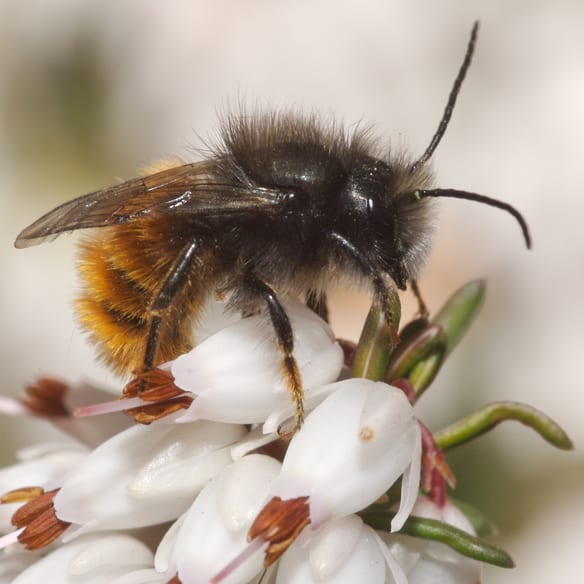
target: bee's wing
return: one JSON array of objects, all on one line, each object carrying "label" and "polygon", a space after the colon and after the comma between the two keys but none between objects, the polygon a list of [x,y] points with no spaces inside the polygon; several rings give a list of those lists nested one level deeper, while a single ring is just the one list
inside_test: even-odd
[{"label": "bee's wing", "polygon": [[59,206],[43,216],[22,231],[15,241],[16,248],[23,248],[56,238],[61,233],[82,229],[109,226],[126,222],[155,213],[174,214],[185,213],[204,216],[233,215],[252,212],[276,212],[283,201],[281,193],[277,190],[250,185],[246,186],[237,181],[220,181],[208,162],[199,162],[171,168],[148,176],[135,178],[120,184],[76,198]]}]

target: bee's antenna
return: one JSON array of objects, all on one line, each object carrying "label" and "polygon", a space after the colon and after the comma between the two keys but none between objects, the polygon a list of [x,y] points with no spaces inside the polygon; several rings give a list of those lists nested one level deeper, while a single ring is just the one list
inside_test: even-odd
[{"label": "bee's antenna", "polygon": [[531,239],[528,226],[526,221],[519,211],[509,204],[487,196],[461,190],[447,189],[432,189],[428,190],[419,190],[414,192],[415,198],[436,197],[446,197],[470,200],[489,205],[503,210],[508,212],[516,219],[520,226],[528,249],[531,249]]},{"label": "bee's antenna", "polygon": [[472,29],[465,56],[451,90],[449,96],[443,115],[437,130],[433,136],[429,145],[423,154],[412,166],[412,171],[429,160],[442,139],[451,118],[454,107],[463,82],[471,62],[475,47],[478,34],[479,22],[475,21]]}]

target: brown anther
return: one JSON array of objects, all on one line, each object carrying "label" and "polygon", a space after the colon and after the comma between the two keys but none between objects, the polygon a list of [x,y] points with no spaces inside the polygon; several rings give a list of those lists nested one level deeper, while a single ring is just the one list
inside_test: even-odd
[{"label": "brown anther", "polygon": [[29,550],[34,550],[42,548],[56,540],[67,528],[70,524],[59,519],[56,514],[53,504],[53,500],[59,489],[57,489],[47,492],[43,492],[37,497],[31,500],[18,509],[13,515],[11,521],[14,526],[19,529],[25,529],[18,535],[18,540]]},{"label": "brown anther", "polygon": [[255,520],[248,532],[248,542],[258,538],[268,543],[265,553],[264,564],[266,568],[278,559],[288,548],[298,536],[303,529],[310,523],[308,496],[284,500],[279,497],[272,498],[264,507]]},{"label": "brown anther", "polygon": [[124,412],[133,417],[136,422],[147,425],[157,420],[182,409],[188,409],[194,398],[174,384],[174,378],[170,372],[157,368],[153,368],[145,371],[138,370],[134,371],[135,376],[124,388],[121,400],[137,397],[152,404],[129,409]]},{"label": "brown anther", "polygon": [[182,584],[182,581],[179,579],[178,574],[175,574],[171,579],[166,582],[166,584]]},{"label": "brown anther", "polygon": [[70,387],[59,380],[48,378],[40,378],[35,382],[26,386],[25,391],[25,396],[20,399],[21,403],[34,415],[48,418],[60,416],[69,416],[70,412],[65,406],[63,400]]},{"label": "brown anther", "polygon": [[278,439],[268,443],[252,451],[256,453],[265,455],[275,459],[282,462],[287,451],[288,441],[282,439]]},{"label": "brown anther", "polygon": [[36,487],[26,487],[13,490],[3,494],[0,498],[0,503],[4,504],[17,503],[26,503],[41,496],[45,491],[40,487],[34,486]]}]

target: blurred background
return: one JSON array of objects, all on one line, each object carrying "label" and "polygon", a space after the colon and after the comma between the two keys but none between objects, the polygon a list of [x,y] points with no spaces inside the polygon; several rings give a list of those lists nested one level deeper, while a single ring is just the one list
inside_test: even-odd
[{"label": "blurred background", "polygon": [[[487,569],[485,582],[581,582],[584,514],[584,390],[580,364],[584,356],[584,197],[584,5],[581,1],[422,0],[175,0],[164,3],[151,0],[90,1],[60,0],[0,0],[0,365],[3,394],[18,394],[25,383],[45,373],[73,381],[81,378],[120,387],[98,364],[72,316],[71,302],[76,290],[74,236],[65,236],[48,245],[17,251],[11,246],[18,232],[41,214],[71,198],[135,175],[142,165],[175,154],[192,161],[196,148],[217,131],[217,113],[241,102],[254,106],[298,106],[351,124],[366,120],[396,148],[407,148],[415,158],[423,152],[437,126],[475,19],[482,21],[478,49],[448,130],[433,159],[438,186],[464,189],[496,197],[519,207],[531,225],[535,249],[526,252],[517,225],[508,215],[475,203],[441,200],[434,249],[420,282],[427,304],[435,311],[457,287],[479,276],[488,280],[487,300],[480,317],[419,406],[420,416],[436,430],[487,402],[500,399],[524,401],[543,410],[562,424],[577,445],[574,453],[558,452],[522,426],[507,424],[451,456],[459,481],[458,495],[489,513],[502,532],[494,541],[511,552],[517,564],[516,570]],[[368,298],[352,290],[333,294],[333,324],[338,336],[356,339],[368,307]],[[4,464],[13,461],[15,448],[34,443],[41,425],[1,419]],[[416,309],[408,293],[404,297],[406,317]]]}]

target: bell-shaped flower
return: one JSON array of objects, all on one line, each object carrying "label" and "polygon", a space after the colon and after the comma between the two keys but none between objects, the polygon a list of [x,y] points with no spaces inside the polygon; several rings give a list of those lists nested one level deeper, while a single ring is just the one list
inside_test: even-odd
[{"label": "bell-shaped flower", "polygon": [[[429,582],[440,582],[440,584],[475,584],[481,580],[481,563],[458,553],[445,544],[407,536],[399,534],[381,534],[389,549],[400,564],[406,575],[409,584],[425,584]],[[474,530],[470,522],[458,508],[447,501],[442,507],[437,505],[425,497],[420,497],[416,503],[413,511],[414,515],[444,522],[474,535]]]},{"label": "bell-shaped flower", "polygon": [[[60,486],[67,476],[77,468],[90,453],[84,446],[71,443],[63,444],[52,443],[23,449],[18,452],[19,463],[0,469],[0,496],[12,491],[26,487],[39,487],[45,490],[50,490]],[[0,507],[0,532],[7,533],[12,531],[11,516],[22,505],[24,501],[12,502],[5,501]]]},{"label": "bell-shaped flower", "polygon": [[363,379],[352,379],[333,384],[336,390],[310,413],[305,423],[291,441],[284,459],[281,472],[270,490],[272,497],[264,506],[250,529],[249,536],[252,541],[268,542],[265,553],[265,564],[269,565],[276,561],[299,536],[308,538],[329,521],[361,511],[376,501],[403,474],[400,507],[392,522],[392,530],[398,530],[407,518],[416,500],[419,485],[421,460],[421,434],[419,424],[407,399],[402,391],[392,386]]},{"label": "bell-shaped flower", "polygon": [[[177,421],[189,421],[195,419],[206,419],[234,423],[263,423],[275,410],[280,410],[290,403],[290,395],[281,369],[282,355],[275,340],[275,333],[267,316],[262,314],[243,319],[222,329],[207,338],[188,353],[177,358],[170,366],[175,385],[181,389],[195,394],[196,398],[190,407]],[[343,365],[343,353],[328,325],[302,304],[290,301],[284,304],[294,332],[294,356],[300,371],[307,402],[312,390],[337,379]]]},{"label": "bell-shaped flower", "polygon": [[[196,584],[212,581],[229,558],[240,557],[238,565],[228,567],[229,574],[219,578],[221,582],[230,584],[247,583],[262,570],[263,556],[261,547],[249,547],[247,540],[248,531],[255,517],[267,499],[270,487],[280,470],[280,463],[269,456],[253,454],[242,458],[226,468],[211,481],[200,493],[191,507],[169,530],[159,546],[155,558],[156,571],[166,574],[168,580],[176,575],[182,584]],[[245,551],[245,556],[240,555]]]},{"label": "bell-shaped flower", "polygon": [[12,584],[15,578],[23,572],[42,557],[39,552],[34,552],[24,549],[20,546],[16,545],[9,545],[0,551],[0,584]]},{"label": "bell-shaped flower", "polygon": [[312,537],[308,545],[303,546],[294,544],[286,552],[280,561],[275,584],[353,584],[360,581],[369,584],[408,584],[403,571],[373,529],[363,524],[362,520],[357,515],[351,515],[329,522]]},{"label": "bell-shaped flower", "polygon": [[77,584],[96,584],[111,583],[124,574],[152,566],[152,553],[145,544],[128,535],[113,533],[87,535],[59,547],[34,563],[13,580],[12,584]]},{"label": "bell-shaped flower", "polygon": [[402,391],[389,385],[364,379],[350,379],[336,383],[337,389],[309,414],[304,425],[292,439],[283,462],[282,471],[272,490],[273,495],[286,500],[308,495],[312,528],[318,528],[324,521],[358,512],[372,503],[389,489],[403,473],[402,500],[400,509],[392,523],[392,530],[398,530],[411,511],[416,499],[419,484],[421,457],[421,444],[420,429],[412,407]]},{"label": "bell-shaped flower", "polygon": [[210,479],[232,461],[229,447],[247,432],[243,426],[204,421],[182,425],[154,424],[150,426],[136,426],[120,433],[101,445],[79,464],[76,470],[63,484],[53,501],[57,517],[78,527],[80,532],[96,530],[134,528],[174,520],[189,507],[195,497]]},{"label": "bell-shaped flower", "polygon": [[71,436],[78,441],[89,446],[95,446],[131,425],[131,419],[118,412],[108,417],[107,421],[86,419],[82,420],[75,417],[74,412],[87,405],[102,401],[106,398],[111,398],[111,393],[85,382],[71,385],[56,379],[47,377],[42,377],[26,386],[24,394],[21,398],[16,398],[0,396],[0,414],[41,418],[47,420],[61,431]]}]

